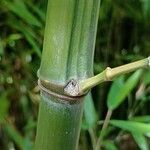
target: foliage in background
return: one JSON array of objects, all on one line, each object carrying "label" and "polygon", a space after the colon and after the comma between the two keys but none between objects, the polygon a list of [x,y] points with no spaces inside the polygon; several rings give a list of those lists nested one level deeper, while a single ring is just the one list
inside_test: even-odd
[{"label": "foliage in background", "polygon": [[35,134],[37,115],[37,107],[35,99],[39,98],[38,88],[36,87],[37,83],[37,79],[36,74],[40,61],[44,29],[46,7],[47,1],[19,0],[0,0],[0,94],[0,124],[1,122],[0,131],[0,149],[9,149],[15,147],[21,149],[27,150],[32,149],[33,142],[35,138]]},{"label": "foliage in background", "polygon": [[[7,150],[12,148],[24,150],[28,150],[32,149],[35,136],[37,115],[39,94],[39,90],[37,86],[37,80],[36,73],[40,64],[40,60],[43,38],[47,0],[0,0],[0,148],[3,150]],[[148,150],[150,141],[148,132],[150,132],[148,125],[150,122],[150,86],[150,71],[145,70],[140,72],[141,73],[136,72],[132,75],[124,76],[117,79],[113,82],[105,83],[94,88],[92,91],[93,102],[90,95],[85,102],[84,115],[81,134],[79,148],[83,150],[87,150],[96,145],[96,140],[100,133],[101,126],[106,115],[107,107],[113,109],[112,120],[104,135],[102,145],[107,150],[113,150],[117,149],[121,150],[136,149]],[[95,56],[94,71],[96,74],[103,70],[106,66],[114,67],[123,64],[149,56],[150,44],[150,0],[102,0],[101,4]],[[146,129],[143,131],[143,126]]]}]

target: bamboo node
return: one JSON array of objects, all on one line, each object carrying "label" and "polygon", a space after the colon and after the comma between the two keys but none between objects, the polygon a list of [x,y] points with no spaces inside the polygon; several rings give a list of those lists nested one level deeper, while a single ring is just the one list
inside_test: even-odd
[{"label": "bamboo node", "polygon": [[[43,82],[49,84],[45,86],[42,81],[42,80],[39,79],[38,82],[38,86],[39,86],[41,91],[48,94],[50,96],[52,96],[66,101],[75,102],[80,100],[84,98],[83,97],[86,95],[80,95],[76,94],[78,93],[78,90],[75,90],[78,88],[77,84],[78,86],[78,82],[76,80],[72,80],[68,83],[66,88],[62,88],[65,89],[64,93],[61,93],[60,90],[59,92],[60,88],[61,87],[57,86],[59,89],[58,91],[55,91],[52,89],[49,88],[53,86],[52,85],[50,82]],[[56,85],[54,86],[56,87]]]},{"label": "bamboo node", "polygon": [[109,67],[106,68],[105,77],[105,81],[111,81],[112,79],[112,75],[113,77],[112,73],[112,69]]}]

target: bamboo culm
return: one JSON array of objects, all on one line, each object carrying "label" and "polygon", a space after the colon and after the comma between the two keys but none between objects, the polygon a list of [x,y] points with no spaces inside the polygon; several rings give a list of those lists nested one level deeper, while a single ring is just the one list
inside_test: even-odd
[{"label": "bamboo culm", "polygon": [[93,75],[93,58],[98,18],[99,10],[99,6],[100,0],[92,0],[88,1],[84,0],[48,0],[46,23],[44,41],[41,64],[40,68],[38,72],[39,81],[41,89],[41,99],[39,111],[37,130],[35,145],[35,150],[76,150],[78,146],[79,135],[83,111],[84,96],[78,97],[73,98],[65,95],[63,89],[66,85],[71,79],[79,80],[88,78]]}]

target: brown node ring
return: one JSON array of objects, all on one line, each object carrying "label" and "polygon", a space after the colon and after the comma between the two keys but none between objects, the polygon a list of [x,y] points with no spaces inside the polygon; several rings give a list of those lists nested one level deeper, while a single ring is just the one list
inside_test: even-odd
[{"label": "brown node ring", "polygon": [[[40,88],[42,92],[44,92],[49,95],[60,99],[63,100],[72,102],[75,101],[73,102],[78,101],[82,99],[84,99],[82,98],[86,95],[77,96],[71,95],[67,95],[59,93],[57,93],[53,91],[49,88],[46,88],[42,83],[40,79],[38,79],[38,85]],[[67,85],[66,87],[65,85],[64,90],[65,92],[66,88],[67,87],[68,90],[68,84],[71,82],[69,82]],[[72,89],[69,90],[70,92],[71,90]],[[67,94],[66,91],[65,93]]]}]

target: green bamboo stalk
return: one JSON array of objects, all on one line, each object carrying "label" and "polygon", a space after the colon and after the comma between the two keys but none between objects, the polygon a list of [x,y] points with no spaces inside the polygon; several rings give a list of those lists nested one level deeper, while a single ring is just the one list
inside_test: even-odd
[{"label": "green bamboo stalk", "polygon": [[83,104],[84,96],[78,97],[73,97],[65,95],[64,88],[71,79],[78,80],[89,78],[93,75],[93,57],[96,34],[97,27],[99,6],[100,0],[89,0],[91,1],[83,0],[49,0],[48,3],[46,24],[42,57],[41,64],[40,68],[38,72],[39,82],[41,89],[41,100],[40,104],[38,121],[36,141],[35,142],[35,150],[76,150],[78,146],[79,133],[80,133],[81,120],[83,111]]}]

